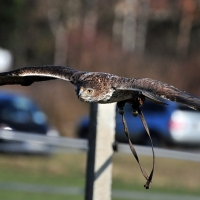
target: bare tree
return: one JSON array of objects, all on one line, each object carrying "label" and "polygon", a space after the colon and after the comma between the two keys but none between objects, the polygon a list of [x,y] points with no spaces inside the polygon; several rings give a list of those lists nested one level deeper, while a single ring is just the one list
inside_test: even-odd
[{"label": "bare tree", "polygon": [[181,18],[179,28],[179,33],[177,41],[177,52],[179,56],[183,56],[182,57],[187,55],[190,41],[190,37],[192,26],[193,21],[194,17],[194,13],[196,8],[196,2],[192,0],[182,0],[181,3]]},{"label": "bare tree", "polygon": [[117,5],[116,3],[115,12],[115,18],[113,26],[113,36],[115,40],[121,40],[122,44],[122,48],[126,51],[134,51],[139,53],[143,53],[145,49],[146,37],[147,24],[149,15],[149,0],[123,0],[125,1],[120,1]]},{"label": "bare tree", "polygon": [[125,3],[125,11],[122,34],[122,48],[126,51],[133,51],[135,50],[136,38],[136,30],[137,26],[136,17],[136,5],[137,1],[135,0],[126,0]]},{"label": "bare tree", "polygon": [[83,22],[83,36],[86,41],[93,41],[95,37],[96,33],[97,19],[97,0],[83,0],[82,3],[85,6],[81,7],[84,9]]},{"label": "bare tree", "polygon": [[81,0],[77,0],[59,1],[51,0],[53,1],[50,1],[48,5],[49,5],[48,18],[49,22],[52,32],[55,37],[55,43],[54,64],[57,65],[66,65],[67,60],[68,46],[68,39],[69,33],[73,28],[78,26],[80,22],[80,4]]},{"label": "bare tree", "polygon": [[147,30],[149,15],[149,0],[139,0],[138,3],[137,9],[138,11],[137,22],[136,39],[135,48],[136,52],[140,53],[144,53],[145,49],[146,41]]}]

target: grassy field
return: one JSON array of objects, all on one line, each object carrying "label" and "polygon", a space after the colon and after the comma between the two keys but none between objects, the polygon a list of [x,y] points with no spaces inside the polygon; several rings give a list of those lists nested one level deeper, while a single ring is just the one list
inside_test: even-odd
[{"label": "grassy field", "polygon": [[[27,200],[25,199],[33,200],[48,199],[57,200],[68,199],[72,200],[74,199],[79,200],[84,199],[83,195],[71,195],[61,194],[41,193],[2,189],[1,185],[8,183],[44,185],[50,186],[61,187],[67,186],[84,188],[85,182],[86,153],[57,154],[49,157],[39,156],[8,155],[0,155],[0,156],[0,199],[10,200],[14,199]],[[153,182],[149,192],[160,192],[178,194],[189,194],[200,195],[200,163],[157,158],[156,161],[156,167]],[[117,154],[113,158],[113,190],[121,189],[120,190],[148,191],[143,188],[145,181],[141,174],[137,164],[131,155]],[[149,157],[141,157],[141,161],[144,167],[148,171],[150,171],[152,164],[152,159]]]}]

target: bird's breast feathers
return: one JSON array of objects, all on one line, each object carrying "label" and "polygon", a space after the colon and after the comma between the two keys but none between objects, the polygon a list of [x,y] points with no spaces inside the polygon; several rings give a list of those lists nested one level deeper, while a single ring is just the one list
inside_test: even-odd
[{"label": "bird's breast feathers", "polygon": [[133,98],[134,94],[134,92],[128,91],[120,91],[120,92],[112,88],[110,89],[103,95],[102,94],[103,98],[102,98],[97,102],[100,103],[112,103],[121,101]]}]

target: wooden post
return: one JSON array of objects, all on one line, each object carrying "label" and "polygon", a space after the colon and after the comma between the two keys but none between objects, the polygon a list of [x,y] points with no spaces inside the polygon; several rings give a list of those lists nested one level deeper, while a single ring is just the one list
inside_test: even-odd
[{"label": "wooden post", "polygon": [[90,111],[90,121],[89,144],[89,148],[87,162],[86,188],[85,200],[111,200],[112,173],[112,158],[113,152],[112,145],[114,141],[115,135],[115,123],[116,103],[112,104],[91,104]]}]

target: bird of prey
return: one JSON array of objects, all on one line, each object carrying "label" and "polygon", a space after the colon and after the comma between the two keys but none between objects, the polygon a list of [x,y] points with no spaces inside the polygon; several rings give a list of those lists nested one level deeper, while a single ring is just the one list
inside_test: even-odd
[{"label": "bird of prey", "polygon": [[176,102],[181,103],[194,109],[200,111],[200,98],[196,97],[174,87],[168,84],[155,80],[147,78],[127,78],[107,73],[99,72],[92,72],[78,71],[68,67],[60,66],[38,66],[34,67],[26,67],[7,72],[0,73],[0,85],[20,84],[23,86],[28,86],[35,82],[51,80],[52,79],[61,79],[70,82],[75,85],[77,95],[79,99],[86,102],[109,103],[125,101],[131,102],[133,99],[137,99],[139,97],[146,97],[155,102],[161,104],[165,104],[160,99],[165,99]]},{"label": "bird of prey", "polygon": [[[76,94],[81,101],[88,102],[94,102],[103,104],[116,102],[119,109],[119,114],[121,114],[125,132],[128,138],[131,150],[137,161],[144,176],[147,180],[145,187],[148,189],[153,176],[154,166],[154,159],[153,162],[153,167],[149,177],[141,166],[137,155],[130,140],[130,137],[128,132],[128,128],[125,121],[123,108],[125,103],[129,103],[132,104],[133,111],[133,115],[139,115],[150,138],[150,134],[145,120],[140,108],[144,103],[145,97],[156,103],[165,105],[166,103],[161,100],[164,99],[176,102],[181,103],[196,110],[200,111],[200,98],[194,96],[188,93],[166,83],[148,78],[127,78],[103,72],[93,72],[79,71],[68,67],[60,66],[37,66],[35,67],[26,67],[7,72],[0,73],[0,85],[20,84],[23,86],[28,86],[35,82],[46,81],[54,79],[60,79],[71,82],[75,87]],[[153,146],[152,144],[153,158],[154,156]]]}]

